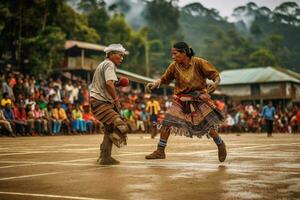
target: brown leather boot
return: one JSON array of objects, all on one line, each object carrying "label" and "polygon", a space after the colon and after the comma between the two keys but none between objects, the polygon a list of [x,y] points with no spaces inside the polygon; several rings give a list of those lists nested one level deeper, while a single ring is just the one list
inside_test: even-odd
[{"label": "brown leather boot", "polygon": [[227,154],[226,147],[224,142],[224,140],[221,144],[217,145],[218,149],[218,157],[220,162],[224,162],[226,158]]},{"label": "brown leather boot", "polygon": [[105,134],[103,140],[103,141],[100,147],[100,156],[98,160],[98,162],[102,165],[113,165],[120,164],[120,161],[117,160],[111,157],[112,146],[113,144],[111,140],[110,140],[108,135]]},{"label": "brown leather boot", "polygon": [[152,153],[148,155],[145,156],[145,159],[165,159],[166,157],[164,149],[165,148],[159,147],[158,146],[157,150],[156,150]]}]

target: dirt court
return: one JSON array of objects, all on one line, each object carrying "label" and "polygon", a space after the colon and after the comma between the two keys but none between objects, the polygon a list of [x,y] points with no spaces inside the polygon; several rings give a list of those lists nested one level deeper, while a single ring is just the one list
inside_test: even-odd
[{"label": "dirt court", "polygon": [[130,134],[128,146],[118,149],[114,148],[113,155],[122,162],[118,166],[100,166],[96,162],[99,152],[99,145],[102,135],[67,136],[0,138],[0,200],[20,200],[31,199],[36,200],[47,199],[102,200],[106,199],[127,200],[173,200],[246,199],[300,199],[300,135],[280,134],[274,134],[274,137],[267,138],[265,134],[243,134],[239,137],[234,134],[222,135],[227,146],[228,156],[224,163],[220,163],[217,158],[217,149],[212,139],[202,138],[187,138],[179,136],[171,136],[167,148],[167,158],[163,160],[145,160],[144,156],[153,151],[159,138],[151,139],[147,134]]}]

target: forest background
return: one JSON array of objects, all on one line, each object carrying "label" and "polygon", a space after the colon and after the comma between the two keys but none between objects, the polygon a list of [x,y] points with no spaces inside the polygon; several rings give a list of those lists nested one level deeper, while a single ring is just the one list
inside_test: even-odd
[{"label": "forest background", "polygon": [[[178,0],[116,0],[112,1],[98,0],[1,0],[0,5],[0,65],[10,64],[18,70],[28,72],[34,75],[40,74],[47,75],[63,60],[65,40],[76,40],[104,45],[108,45],[112,43],[121,43],[130,51],[130,55],[126,58],[120,68],[143,75],[152,77],[163,72],[171,61],[171,48],[174,43],[180,41],[186,41],[195,51],[197,55],[212,62],[219,70],[269,66],[276,66],[300,72],[300,6],[294,2],[285,2],[279,5],[272,10],[266,7],[260,7],[252,2],[234,9],[231,20],[225,17],[220,16],[216,9],[209,9],[197,2],[189,4],[183,7],[179,7]],[[100,62],[104,55],[94,57]]]}]

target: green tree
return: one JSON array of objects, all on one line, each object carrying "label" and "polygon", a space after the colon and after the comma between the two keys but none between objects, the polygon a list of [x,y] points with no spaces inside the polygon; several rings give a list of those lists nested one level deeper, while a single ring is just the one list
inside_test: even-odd
[{"label": "green tree", "polygon": [[278,66],[278,64],[276,60],[276,58],[270,50],[262,47],[262,48],[259,49],[251,54],[250,55],[250,61],[248,65],[250,67],[258,67],[265,66],[263,67],[270,66]]},{"label": "green tree", "polygon": [[156,39],[160,40],[163,45],[162,52],[161,56],[152,63],[151,64],[161,71],[167,66],[170,61],[170,50],[174,42],[177,42],[183,38],[179,31],[179,17],[180,13],[178,8],[175,4],[176,1],[168,0],[155,0],[151,1],[147,1],[144,13],[144,17],[146,22],[146,24],[149,30],[149,35],[148,33],[149,40],[156,40]]},{"label": "green tree", "polygon": [[[77,13],[67,4],[65,0],[38,0],[32,1],[4,0],[0,2],[0,16],[1,20],[0,27],[0,40],[1,44],[0,49],[0,58],[17,66],[20,70],[33,69],[34,73],[38,73],[39,69],[42,73],[50,71],[57,62],[57,58],[61,58],[63,53],[60,49],[61,45],[63,48],[65,39],[71,39],[94,42],[98,40],[99,36],[94,29],[89,27],[85,17]],[[51,48],[46,44],[48,43],[52,46]],[[43,67],[47,66],[47,70]]]},{"label": "green tree", "polygon": [[273,19],[278,22],[281,23],[285,23],[294,26],[299,26],[300,22],[300,8],[297,3],[293,2],[285,2],[281,4],[274,9],[274,14]]},{"label": "green tree", "polygon": [[114,15],[108,23],[109,30],[108,35],[110,43],[121,43],[126,45],[130,40],[131,35],[131,31],[132,31],[130,27],[126,21],[124,16],[121,14],[115,13]]},{"label": "green tree", "polygon": [[81,0],[78,5],[79,9],[83,11],[83,14],[87,16],[89,26],[95,29],[97,33],[100,37],[100,40],[98,40],[98,43],[102,44],[102,45],[110,43],[108,35],[109,30],[108,23],[110,19],[105,7],[106,6],[105,1],[101,0]]},{"label": "green tree", "polygon": [[39,75],[39,74],[43,77],[47,77],[52,71],[52,67],[58,64],[63,60],[64,52],[65,35],[59,27],[47,26],[40,34],[35,37],[29,38],[24,39],[24,48],[28,50],[31,53],[26,55],[29,56],[23,59],[26,60],[23,67],[27,72],[31,70],[31,73],[35,75]]}]

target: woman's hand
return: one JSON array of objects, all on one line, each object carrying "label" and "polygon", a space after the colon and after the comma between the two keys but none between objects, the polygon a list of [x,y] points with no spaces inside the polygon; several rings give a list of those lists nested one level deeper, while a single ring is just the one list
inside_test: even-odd
[{"label": "woman's hand", "polygon": [[209,84],[207,87],[207,92],[208,94],[212,93],[217,89],[217,85],[215,84]]},{"label": "woman's hand", "polygon": [[159,88],[161,83],[161,80],[159,79],[151,83],[148,83],[146,86],[146,91],[150,93],[150,92],[156,88]]},{"label": "woman's hand", "polygon": [[213,81],[215,82],[213,84],[209,84],[207,87],[207,93],[209,94],[214,92],[217,88],[220,82],[220,78],[218,75]]}]

